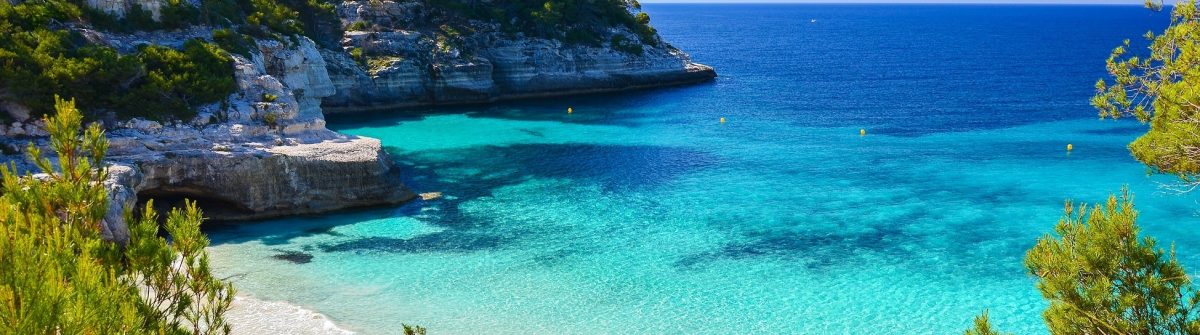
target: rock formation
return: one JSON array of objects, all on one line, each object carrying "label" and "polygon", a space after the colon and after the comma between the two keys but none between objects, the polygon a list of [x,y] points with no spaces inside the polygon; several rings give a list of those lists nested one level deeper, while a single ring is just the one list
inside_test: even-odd
[{"label": "rock formation", "polygon": [[[237,91],[221,103],[203,106],[195,119],[165,123],[138,119],[109,122],[110,178],[106,183],[112,200],[103,233],[113,240],[126,241],[128,234],[122,213],[129,208],[154,197],[159,205],[172,205],[181,198],[197,199],[209,218],[228,220],[253,219],[398,203],[416,197],[400,181],[399,172],[378,140],[340,134],[326,129],[324,113],[401,106],[495,101],[501,99],[617,90],[688,83],[714,78],[713,68],[692,62],[687,55],[663,41],[637,45],[637,50],[616,47],[615,41],[639,38],[623,25],[609,29],[597,44],[568,44],[558,40],[501,32],[498,24],[466,20],[467,33],[458,33],[434,16],[445,15],[427,8],[423,0],[357,0],[340,2],[336,10],[344,26],[369,24],[371,30],[344,32],[340,49],[324,38],[326,49],[304,36],[255,40],[248,56],[233,55]],[[211,39],[212,27],[197,26],[171,31],[118,33],[93,30],[85,24],[71,27],[90,42],[111,47],[122,53],[131,53],[144,43],[180,49],[190,39]],[[9,153],[8,161],[22,165],[13,155],[29,140],[44,144],[46,134],[40,121],[29,118],[28,109],[4,100],[0,93],[0,104],[15,121],[0,125],[0,151]],[[87,0],[89,7],[121,17],[137,6],[158,17],[163,0]]]},{"label": "rock formation", "polygon": [[[337,12],[345,25],[356,23],[370,27],[368,31],[347,31],[341,42],[344,50],[331,50],[324,53],[337,93],[323,100],[327,111],[334,112],[421,105],[487,102],[506,99],[610,91],[691,83],[712,79],[716,74],[711,67],[692,62],[686,54],[664,42],[653,45],[641,45],[642,52],[618,51],[608,41],[599,46],[571,45],[558,40],[506,34],[495,23],[470,22],[469,31],[447,39],[445,29],[439,27],[421,0],[342,1]],[[628,40],[637,40],[636,35],[625,27],[617,26],[610,29],[606,37],[620,35]],[[358,49],[364,59],[354,60],[347,52]]]},{"label": "rock formation", "polygon": [[117,210],[149,197],[169,201],[185,198],[198,200],[209,218],[227,220],[253,219],[295,214],[316,213],[346,208],[398,203],[413,198],[414,194],[402,185],[397,171],[378,140],[344,135],[328,130],[319,105],[320,99],[335,93],[323,60],[312,40],[300,38],[295,46],[272,40],[258,41],[258,51],[250,59],[235,55],[235,77],[240,89],[228,101],[227,109],[211,106],[189,123],[165,125],[152,121],[134,119],[110,131],[110,159],[115,163],[110,184],[114,207],[105,223],[114,239],[124,240],[124,223]]}]

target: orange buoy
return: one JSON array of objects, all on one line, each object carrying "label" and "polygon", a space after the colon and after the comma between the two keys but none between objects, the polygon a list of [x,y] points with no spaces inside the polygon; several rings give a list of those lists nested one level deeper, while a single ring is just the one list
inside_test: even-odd
[{"label": "orange buoy", "polygon": [[1067,151],[1072,151],[1073,149],[1073,145],[1071,144],[1067,144]]}]

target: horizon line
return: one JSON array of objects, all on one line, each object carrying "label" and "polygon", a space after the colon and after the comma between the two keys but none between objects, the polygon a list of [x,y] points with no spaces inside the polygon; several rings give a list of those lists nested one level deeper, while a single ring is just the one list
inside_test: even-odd
[{"label": "horizon line", "polygon": [[[997,2],[981,0],[896,0],[892,1],[886,0],[760,0],[746,1],[724,0],[643,0],[642,3],[651,4],[785,4],[837,4],[888,5],[928,5],[949,4],[972,5],[1084,5],[1107,6],[1144,6],[1144,2],[1123,0],[1098,2],[1094,1],[1074,0],[1018,0]],[[1164,2],[1164,6],[1173,6],[1175,1]]]}]

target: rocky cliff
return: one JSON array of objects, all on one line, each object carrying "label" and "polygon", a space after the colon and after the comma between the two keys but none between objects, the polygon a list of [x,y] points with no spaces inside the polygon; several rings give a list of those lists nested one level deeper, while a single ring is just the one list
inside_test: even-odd
[{"label": "rocky cliff", "polygon": [[[274,40],[259,41],[251,58],[235,56],[235,76],[240,90],[228,99],[227,106],[210,106],[191,122],[167,125],[145,120],[132,120],[110,132],[110,158],[115,164],[112,186],[114,202],[127,206],[152,197],[169,202],[185,198],[199,200],[208,218],[227,220],[253,219],[287,215],[315,213],[346,208],[398,203],[415,197],[400,181],[398,172],[377,139],[348,136],[327,130],[319,100],[334,93],[334,87],[325,69],[325,64],[315,44],[306,38],[300,38],[294,46]],[[110,216],[108,224],[115,238],[122,239],[124,224],[119,216]],[[111,36],[102,40],[121,41],[119,37]]]},{"label": "rocky cliff", "polygon": [[[234,37],[249,40],[246,50],[232,54],[236,92],[220,102],[199,107],[197,117],[163,123],[141,119],[108,120],[112,179],[107,182],[113,200],[105,226],[105,234],[116,241],[127,239],[123,210],[152,198],[160,205],[171,205],[184,198],[198,200],[209,218],[230,220],[251,219],[398,203],[415,197],[400,181],[399,172],[377,140],[340,134],[326,129],[324,113],[404,106],[484,102],[503,99],[607,91],[698,82],[716,77],[713,68],[692,62],[688,56],[659,38],[640,16],[636,26],[624,7],[614,7],[625,24],[592,23],[585,42],[567,42],[564,36],[539,37],[512,30],[502,22],[466,18],[421,0],[344,0],[313,25],[347,29],[321,29],[320,44],[302,35],[259,31],[255,37],[237,32]],[[134,54],[142,44],[181,49],[189,39],[213,40],[214,27],[194,24],[172,29],[104,31],[82,22],[62,25],[93,45],[110,47],[122,54]],[[45,143],[45,130],[29,109],[0,95],[0,108],[7,112],[0,127],[0,145],[10,162],[21,163],[11,154],[28,141]],[[163,9],[198,5],[205,0],[166,2],[162,0],[86,0],[90,8],[119,18],[142,9],[158,20]],[[234,23],[227,31],[244,31]]]},{"label": "rocky cliff", "polygon": [[[399,173],[378,140],[344,135],[327,129],[319,100],[336,92],[320,52],[312,40],[301,37],[294,44],[272,40],[257,40],[250,58],[234,55],[234,76],[239,89],[223,103],[203,107],[195,119],[166,124],[140,119],[119,122],[108,129],[111,178],[108,183],[112,200],[103,233],[112,239],[123,241],[128,237],[123,216],[124,210],[152,198],[162,205],[173,205],[182,198],[198,200],[208,219],[237,220],[322,212],[347,208],[399,203],[413,198],[414,194],[401,183]],[[137,44],[180,45],[185,41],[205,34],[189,31],[158,33],[114,34],[84,29],[81,33],[90,40],[121,50],[132,50]],[[45,144],[45,133],[40,121],[29,119],[0,126],[6,148],[15,149],[28,140]]]},{"label": "rocky cliff", "polygon": [[327,111],[333,112],[435,104],[488,102],[505,99],[611,91],[691,83],[709,80],[717,75],[711,67],[693,62],[685,53],[664,42],[652,44],[637,42],[636,50],[622,50],[613,41],[638,41],[637,33],[616,24],[603,33],[598,44],[573,44],[557,39],[535,37],[502,31],[500,24],[471,20],[446,19],[453,16],[416,0],[343,1],[337,8],[338,16],[348,28],[341,41],[343,50],[328,50],[324,53],[337,93],[322,100]]}]

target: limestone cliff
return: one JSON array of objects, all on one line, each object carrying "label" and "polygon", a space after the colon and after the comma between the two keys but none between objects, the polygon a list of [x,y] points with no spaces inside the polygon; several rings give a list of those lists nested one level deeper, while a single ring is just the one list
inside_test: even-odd
[{"label": "limestone cliff", "polygon": [[[711,67],[695,63],[683,52],[664,42],[653,45],[639,43],[637,51],[622,51],[611,42],[615,35],[630,41],[637,40],[635,33],[622,26],[608,28],[599,45],[571,44],[555,39],[540,38],[502,32],[499,24],[469,20],[456,29],[442,22],[447,14],[428,7],[424,1],[408,0],[342,1],[337,10],[342,23],[368,31],[346,31],[341,42],[343,50],[329,50],[324,53],[337,93],[323,99],[326,110],[332,112],[434,104],[487,102],[505,99],[609,91],[690,83],[712,79],[716,74]],[[351,52],[361,53],[359,60],[350,56]]]},{"label": "limestone cliff", "polygon": [[[116,163],[113,175],[113,201],[126,206],[147,198],[160,198],[167,201],[185,198],[200,200],[208,218],[228,220],[249,219],[322,212],[353,207],[398,203],[414,197],[400,181],[398,173],[378,140],[344,135],[326,129],[319,103],[321,98],[333,94],[334,90],[317,47],[310,39],[300,38],[295,46],[272,40],[259,41],[251,59],[235,55],[235,76],[240,90],[227,100],[227,106],[210,106],[191,122],[167,125],[145,120],[132,120],[110,131],[110,159]],[[123,239],[124,224],[119,216],[110,216],[107,223],[115,238]]]},{"label": "limestone cliff", "polygon": [[[460,17],[423,0],[356,0],[341,2],[313,26],[340,28],[348,29],[317,29],[335,33],[314,35],[321,43],[299,34],[258,31],[257,35],[235,34],[245,50],[232,55],[236,92],[220,102],[200,107],[196,118],[163,123],[145,120],[104,120],[108,128],[112,177],[107,183],[113,200],[105,224],[105,235],[118,241],[127,239],[122,210],[153,197],[165,205],[184,198],[199,199],[208,217],[216,219],[250,219],[397,203],[415,197],[401,182],[398,171],[378,140],[338,134],[325,128],[325,112],[436,104],[484,102],[513,98],[607,91],[697,82],[716,77],[713,68],[692,62],[688,56],[661,39],[642,21],[638,25],[602,23],[590,26],[588,41],[568,43],[564,37],[538,37],[503,28],[504,23]],[[142,44],[182,49],[187,41],[197,39],[212,41],[215,27],[195,22],[170,29],[162,28],[104,31],[82,21],[60,25],[91,44],[110,47],[122,54],[134,54]],[[45,144],[45,132],[28,108],[7,99],[0,88],[0,106],[7,112],[0,130],[0,151],[12,154],[29,141]],[[178,6],[196,6],[200,1],[167,2],[163,0],[87,0],[88,7],[120,18],[139,8],[158,20],[166,7],[178,12]],[[245,20],[233,21],[225,19],[227,31],[248,31]],[[634,19],[623,7],[616,10],[623,19]],[[20,160],[9,154],[8,161],[21,165]]]},{"label": "limestone cliff", "polygon": [[[152,197],[167,205],[184,198],[199,200],[208,219],[237,220],[322,212],[347,208],[399,203],[413,198],[414,194],[401,183],[399,173],[378,140],[340,134],[327,129],[319,100],[336,92],[316,43],[300,36],[292,43],[273,40],[257,40],[250,58],[234,54],[234,76],[239,89],[222,103],[205,106],[194,119],[165,124],[136,118],[109,125],[110,190],[111,207],[105,221],[104,235],[121,242],[128,238],[123,210]],[[202,32],[184,31],[122,35],[84,29],[81,33],[90,40],[121,50],[132,50],[137,44],[176,46],[188,39],[205,36]],[[45,145],[45,132],[39,120],[25,119],[0,126],[6,151],[15,151],[28,140]],[[16,156],[7,156],[10,161],[20,163]]]}]

